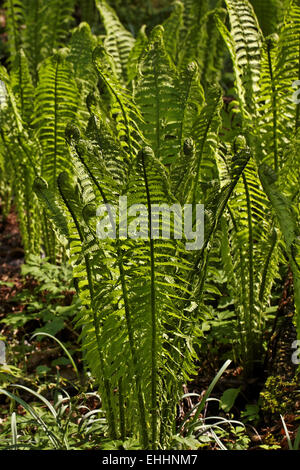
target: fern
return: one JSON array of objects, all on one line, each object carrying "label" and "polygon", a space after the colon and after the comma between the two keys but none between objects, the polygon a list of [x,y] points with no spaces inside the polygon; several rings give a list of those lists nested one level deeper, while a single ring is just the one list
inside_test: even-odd
[{"label": "fern", "polygon": [[140,126],[143,133],[150,144],[157,158],[161,160],[165,163],[169,163],[176,158],[181,146],[181,141],[178,133],[181,105],[179,91],[176,86],[177,82],[176,70],[172,65],[170,59],[165,50],[163,42],[163,31],[161,27],[158,27],[153,30],[147,50],[142,60],[140,71],[135,90],[135,100],[141,111],[143,119]]},{"label": "fern", "polygon": [[4,7],[6,11],[6,28],[8,33],[9,43],[10,60],[13,60],[16,54],[19,49],[21,42],[21,37],[20,28],[22,23],[23,17],[23,6],[21,0],[5,0]]},{"label": "fern", "polygon": [[130,82],[137,76],[138,72],[138,67],[140,60],[145,48],[148,43],[148,39],[145,31],[146,27],[144,24],[139,31],[134,45],[132,48],[128,57],[127,69],[128,81]]},{"label": "fern", "polygon": [[40,70],[39,75],[39,83],[36,91],[35,104],[35,118],[33,123],[36,128],[36,132],[44,152],[43,156],[41,176],[47,181],[50,189],[55,189],[57,176],[63,170],[70,168],[70,164],[69,160],[66,156],[66,147],[64,136],[66,122],[75,118],[77,105],[78,95],[76,84],[73,75],[71,67],[67,64],[63,53],[60,53],[55,56],[46,60]]},{"label": "fern", "polygon": [[167,20],[163,23],[164,33],[164,40],[166,51],[173,60],[177,64],[177,58],[179,50],[179,46],[180,30],[182,26],[183,19],[183,14],[184,8],[181,2],[178,1],[174,3],[173,11]]},{"label": "fern", "polygon": [[32,82],[27,59],[22,49],[16,54],[15,62],[14,62],[12,67],[11,76],[12,90],[17,101],[19,110],[24,123],[30,125],[32,119],[33,113],[33,104],[34,88]]},{"label": "fern", "polygon": [[229,33],[221,21],[217,18],[219,29],[229,50],[233,64],[236,80],[237,91],[244,117],[248,109],[253,113],[255,110],[255,95],[258,90],[258,83],[260,76],[260,54],[261,50],[262,34],[252,7],[248,0],[243,1],[233,0],[226,0],[232,31]]},{"label": "fern", "polygon": [[112,56],[118,78],[122,80],[125,84],[127,81],[127,61],[131,50],[134,44],[134,39],[131,33],[126,30],[120,22],[114,10],[109,6],[105,0],[96,0],[96,6],[99,11],[106,30],[105,45],[107,52]]}]

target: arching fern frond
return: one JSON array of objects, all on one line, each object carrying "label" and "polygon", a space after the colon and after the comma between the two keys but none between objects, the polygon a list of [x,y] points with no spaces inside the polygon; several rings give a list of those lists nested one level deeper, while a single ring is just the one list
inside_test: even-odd
[{"label": "arching fern frond", "polygon": [[42,170],[42,176],[47,182],[51,190],[55,190],[57,176],[63,170],[70,168],[70,161],[68,157],[64,136],[66,123],[75,119],[78,102],[78,92],[72,69],[65,59],[63,52],[52,57],[48,58],[43,64],[39,72],[39,83],[36,91],[35,104],[35,114],[34,125],[40,142],[43,149]]},{"label": "arching fern frond", "polygon": [[120,22],[115,11],[109,6],[105,0],[96,0],[96,5],[103,21],[106,32],[106,37],[104,43],[107,51],[113,58],[118,78],[125,84],[127,81],[127,61],[131,50],[135,41],[131,33],[125,29],[123,25]]},{"label": "arching fern frond", "polygon": [[14,62],[12,66],[11,75],[11,80],[12,90],[17,101],[19,110],[23,120],[27,125],[31,124],[33,113],[33,105],[34,89],[29,69],[28,61],[26,56],[21,48],[17,53]]},{"label": "arching fern frond", "polygon": [[143,119],[141,123],[141,129],[147,140],[155,153],[156,157],[165,163],[169,163],[173,161],[181,147],[181,142],[179,133],[180,127],[181,108],[180,93],[177,87],[177,76],[175,67],[172,64],[170,58],[166,52],[163,41],[163,30],[161,26],[157,26],[152,32],[149,45],[141,61],[140,72],[135,89],[135,100],[141,111]]},{"label": "arching fern frond", "polygon": [[164,36],[164,42],[166,51],[172,59],[174,63],[177,63],[177,56],[180,46],[179,40],[180,36],[180,31],[182,27],[183,21],[183,14],[184,8],[182,2],[177,0],[173,5],[173,10],[171,14],[167,20],[163,23],[164,33],[163,38]]},{"label": "arching fern frond", "polygon": [[6,13],[6,28],[8,35],[8,43],[10,55],[10,60],[13,60],[16,54],[19,49],[21,42],[21,31],[20,29],[23,22],[23,13],[24,15],[23,6],[23,2],[20,0],[5,0],[4,6]]}]

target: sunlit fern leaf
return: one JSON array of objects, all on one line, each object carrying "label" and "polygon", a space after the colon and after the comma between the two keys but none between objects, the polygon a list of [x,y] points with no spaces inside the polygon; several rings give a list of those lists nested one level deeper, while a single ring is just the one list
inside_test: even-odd
[{"label": "sunlit fern leaf", "polygon": [[34,125],[43,150],[42,169],[42,176],[47,182],[51,190],[55,190],[57,176],[63,170],[69,169],[71,164],[69,159],[65,142],[65,129],[67,122],[75,119],[78,102],[78,93],[76,84],[71,66],[66,62],[63,51],[47,59],[40,68],[39,75],[39,83],[36,91],[35,104],[35,114]]},{"label": "sunlit fern leaf", "polygon": [[32,119],[33,111],[33,102],[34,90],[29,70],[28,61],[26,56],[21,48],[17,53],[13,64],[12,65],[11,76],[11,80],[12,90],[16,98],[19,110],[23,120],[27,125],[30,125]]},{"label": "sunlit fern leaf", "polygon": [[42,0],[26,0],[23,2],[24,14],[24,20],[26,27],[22,33],[22,42],[25,53],[29,62],[33,83],[36,84],[38,76],[38,66],[45,57],[47,50],[47,32],[48,28],[47,17],[48,19],[47,9],[50,3],[45,2]]},{"label": "sunlit fern leaf", "polygon": [[211,84],[220,82],[223,69],[225,50],[224,42],[217,28],[215,21],[215,16],[217,13],[221,20],[225,21],[226,15],[226,11],[222,8],[223,4],[223,0],[218,0],[216,7],[204,17],[205,23],[206,35],[205,33],[203,44],[199,43],[199,54],[201,61],[201,81],[206,89]]},{"label": "sunlit fern leaf", "polygon": [[282,154],[283,148],[286,144],[284,135],[285,131],[280,124],[280,117],[278,111],[278,84],[276,78],[276,67],[278,48],[278,38],[275,34],[266,39],[262,50],[261,75],[259,83],[259,91],[256,98],[258,114],[257,115],[257,122],[254,131],[257,135],[257,145],[256,158],[261,162],[266,162],[270,165],[272,165],[277,172],[280,164],[281,167]]},{"label": "sunlit fern leaf", "polygon": [[188,201],[192,191],[193,183],[195,176],[195,153],[194,143],[191,138],[194,126],[199,119],[203,104],[204,98],[204,93],[199,81],[198,66],[194,63],[190,63],[186,70],[181,73],[178,80],[178,88],[182,89],[181,117],[179,127],[179,137],[181,144],[181,148],[180,153],[172,163],[170,169],[171,183],[173,192],[181,203]]},{"label": "sunlit fern leaf", "polygon": [[46,48],[48,57],[55,51],[53,50],[64,46],[74,20],[73,21],[72,15],[75,4],[75,0],[53,0],[48,3],[47,8],[45,15],[47,37]]},{"label": "sunlit fern leaf", "polygon": [[163,23],[164,33],[163,37],[164,39],[165,47],[166,51],[169,55],[175,64],[177,61],[177,56],[180,46],[179,39],[179,35],[183,20],[183,13],[184,9],[181,1],[176,1],[173,5],[173,10],[171,14],[167,20]]},{"label": "sunlit fern leaf", "polygon": [[[116,197],[122,193],[122,188],[126,179],[126,159],[121,159],[122,152],[121,148],[114,149],[111,140],[105,141],[105,134],[100,131],[95,124],[93,131],[90,130],[92,124],[89,124],[89,138],[93,137],[93,140],[88,140],[80,139],[78,131],[73,126],[69,126],[66,130],[67,139],[69,144],[73,161],[77,161],[76,168],[76,172],[80,171],[88,176],[89,182],[87,189],[91,196],[85,195],[84,181],[83,177],[79,178],[81,182],[83,196],[86,204],[97,203],[109,203],[112,201],[116,202]],[[91,117],[91,121],[96,118]]]},{"label": "sunlit fern leaf", "polygon": [[1,66],[0,67],[0,80],[4,83],[5,87],[5,100],[7,105],[10,106],[12,113],[14,125],[19,133],[21,134],[23,130],[23,127],[22,118],[18,108],[14,94],[12,90],[11,80],[9,75],[5,67]]},{"label": "sunlit fern leaf", "polygon": [[[133,378],[127,377],[127,374],[132,374],[137,366],[142,382],[142,389],[146,399],[147,419],[151,428],[151,436],[152,442],[157,440],[157,433],[158,415],[151,410],[163,392],[159,371],[162,367],[173,371],[182,358],[176,356],[179,352],[172,348],[172,333],[168,331],[167,325],[173,322],[177,316],[179,326],[182,315],[175,307],[173,297],[180,288],[181,283],[176,273],[176,266],[180,271],[182,262],[176,259],[176,243],[168,240],[150,240],[147,234],[150,224],[149,216],[142,212],[141,218],[148,227],[145,234],[145,240],[127,241],[128,249],[124,241],[123,258],[125,279],[128,295],[128,312],[130,316],[130,320],[134,333],[134,346],[138,360],[132,371],[127,369],[128,360],[124,363],[125,358],[120,357],[110,365],[120,370],[110,374],[117,380],[121,373],[125,373],[122,380],[132,382]],[[150,212],[150,205],[174,202],[168,190],[167,176],[163,167],[149,149],[144,149],[138,156],[131,174],[127,195],[129,208],[134,203],[143,204]],[[105,350],[109,350],[118,341],[113,338],[119,337],[123,330],[117,320],[121,312],[114,312],[115,321],[110,316],[103,326],[104,330],[109,327],[109,334],[105,333],[102,339]],[[173,393],[168,399],[172,400],[179,393],[175,381],[171,389]],[[168,265],[174,271],[173,278],[165,273]],[[171,382],[175,379],[171,375],[167,380]],[[186,357],[187,364],[191,357]],[[182,371],[187,369],[183,366]]]},{"label": "sunlit fern leaf", "polygon": [[96,38],[93,36],[89,26],[87,23],[81,23],[78,27],[74,29],[68,46],[70,51],[66,60],[72,64],[78,88],[80,95],[79,102],[78,117],[81,122],[82,127],[85,127],[89,116],[86,104],[86,100],[89,93],[97,89],[98,76],[93,64],[92,56],[92,52],[96,46]]},{"label": "sunlit fern leaf", "polygon": [[128,81],[131,82],[136,76],[138,72],[138,66],[140,58],[143,53],[145,48],[148,43],[148,38],[146,32],[146,25],[143,25],[139,31],[134,45],[132,48],[128,57],[127,67],[127,71]]},{"label": "sunlit fern leaf", "polygon": [[252,6],[248,0],[226,0],[226,3],[230,21],[231,29],[230,34],[221,21],[217,19],[219,29],[226,43],[232,58],[236,80],[237,91],[242,104],[247,104],[248,109],[252,112],[255,108],[254,101],[256,92],[258,91],[258,83],[260,75],[260,55],[262,35],[259,25]]},{"label": "sunlit fern leaf", "polygon": [[227,170],[229,174],[227,178],[221,177],[219,181],[214,181],[205,201],[205,224],[204,241],[202,249],[195,252],[192,261],[194,269],[190,277],[190,281],[194,298],[201,304],[205,286],[207,273],[211,271],[211,267],[209,263],[210,255],[213,245],[213,240],[221,220],[224,214],[230,199],[249,161],[250,157],[249,149],[245,148],[238,152],[235,159],[228,163]]},{"label": "sunlit fern leaf", "polygon": [[126,183],[128,170],[130,161],[126,152],[124,152],[123,148],[115,137],[111,130],[102,119],[92,114],[89,121],[86,132],[86,136],[92,141],[93,150],[92,151],[94,156],[91,156],[92,159],[97,158],[98,154],[100,159],[97,164],[102,166],[102,159],[108,172],[114,180],[114,183],[110,183],[111,192],[115,188],[117,187],[121,188]]},{"label": "sunlit fern leaf", "polygon": [[21,42],[21,34],[20,29],[23,22],[23,2],[19,0],[5,0],[4,6],[6,14],[6,28],[8,35],[8,45],[10,53],[10,60],[13,60],[20,46]]},{"label": "sunlit fern leaf", "polygon": [[208,1],[206,0],[201,1],[195,0],[183,0],[184,9],[183,18],[184,32],[188,31],[192,27],[193,27],[195,23],[198,24],[203,16],[207,13],[208,9]]},{"label": "sunlit fern leaf", "polygon": [[165,163],[171,163],[176,157],[181,145],[179,133],[180,126],[181,108],[180,92],[177,86],[177,76],[176,71],[170,59],[165,50],[163,42],[163,30],[161,26],[157,26],[152,32],[149,45],[141,62],[139,69],[139,74],[135,90],[135,100],[141,111],[143,119],[140,127],[147,140],[151,145],[155,153],[156,157]]},{"label": "sunlit fern leaf", "polygon": [[54,193],[49,190],[46,181],[41,178],[36,178],[34,182],[33,189],[36,193],[40,200],[43,201],[44,206],[47,210],[50,216],[61,233],[63,235],[68,239],[69,233],[66,219],[59,206],[55,200]]},{"label": "sunlit fern leaf", "polygon": [[137,123],[141,121],[141,117],[140,113],[127,89],[122,85],[114,74],[111,62],[111,57],[107,55],[106,50],[102,47],[98,47],[93,52],[93,58],[95,66],[99,76],[112,98],[111,113],[115,120],[116,132],[120,145],[128,155],[131,160],[137,152],[143,139],[139,130]]},{"label": "sunlit fern leaf", "polygon": [[127,63],[129,55],[135,41],[131,33],[125,29],[123,25],[120,22],[115,11],[111,8],[105,0],[96,0],[96,6],[100,13],[106,31],[106,35],[104,43],[107,51],[113,58],[118,78],[125,83],[127,82]]},{"label": "sunlit fern leaf", "polygon": [[178,66],[182,68],[186,67],[190,62],[196,60],[198,64],[202,71],[204,61],[203,60],[204,56],[203,55],[206,43],[207,36],[206,25],[207,14],[198,21],[194,21],[191,26],[182,40],[181,46],[178,53]]},{"label": "sunlit fern leaf", "polygon": [[195,123],[192,131],[192,135],[196,146],[196,158],[194,171],[195,175],[193,185],[191,189],[191,199],[193,203],[201,202],[201,199],[206,191],[205,185],[212,183],[216,176],[216,156],[218,144],[218,131],[221,123],[220,120],[220,114],[223,103],[221,93],[221,89],[217,87],[211,87],[207,98],[207,102],[201,111],[199,118]]},{"label": "sunlit fern leaf", "polygon": [[70,51],[67,58],[73,65],[74,72],[77,80],[82,81],[87,90],[93,89],[97,83],[97,75],[94,69],[92,58],[92,52],[96,45],[96,40],[91,31],[90,26],[86,23],[81,23],[78,27],[73,30],[71,39],[68,45]]},{"label": "sunlit fern leaf", "polygon": [[224,9],[220,8],[216,8],[206,12],[206,13],[200,17],[199,21],[195,21],[189,29],[183,39],[178,54],[178,65],[181,69],[185,67],[192,61],[196,61],[198,65],[201,82],[205,87],[210,84],[214,83],[213,78],[222,70],[222,49],[224,46],[222,45],[221,38],[214,20],[214,15],[218,13],[223,22],[224,14]]},{"label": "sunlit fern leaf", "polygon": [[80,312],[78,312],[78,326],[82,327],[81,338],[86,359],[90,365],[93,372],[98,377],[103,403],[108,415],[109,429],[111,438],[116,439],[116,423],[114,415],[115,411],[111,404],[112,390],[111,385],[107,378],[107,372],[105,369],[105,361],[100,340],[100,322],[94,307],[94,296],[93,259],[93,251],[89,254],[86,250],[82,250],[85,244],[86,226],[84,221],[82,215],[84,201],[81,200],[80,192],[69,178],[66,173],[60,173],[58,180],[59,192],[68,215],[70,249],[71,255],[70,259],[73,269],[73,276],[76,280],[76,283],[82,305]]},{"label": "sunlit fern leaf", "polygon": [[181,70],[178,80],[178,87],[181,91],[181,113],[179,131],[179,137],[181,144],[181,148],[182,150],[185,138],[192,136],[194,126],[199,117],[205,101],[204,91],[201,85],[200,80],[199,68],[195,62],[191,62],[186,68],[185,70]]}]

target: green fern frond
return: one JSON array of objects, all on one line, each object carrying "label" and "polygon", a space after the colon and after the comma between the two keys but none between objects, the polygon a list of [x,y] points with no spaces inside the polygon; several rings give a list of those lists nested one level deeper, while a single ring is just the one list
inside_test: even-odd
[{"label": "green fern frond", "polygon": [[47,37],[46,48],[48,56],[53,54],[54,50],[65,46],[65,41],[69,34],[70,28],[73,22],[72,14],[74,9],[75,4],[75,0],[50,0],[47,6],[47,9],[45,13],[45,19],[47,27],[46,31],[47,33]]},{"label": "green fern frond", "polygon": [[36,91],[35,104],[35,118],[33,123],[36,129],[37,135],[43,150],[42,171],[41,175],[47,182],[51,190],[55,190],[57,176],[61,171],[71,167],[64,137],[66,123],[75,119],[78,102],[78,92],[72,69],[66,61],[62,52],[45,60],[39,72],[39,83]]},{"label": "green fern frond", "polygon": [[134,45],[132,48],[128,57],[127,68],[127,74],[129,83],[137,76],[138,72],[138,65],[141,57],[148,43],[148,38],[146,32],[146,25],[143,25],[139,31]]},{"label": "green fern frond", "polygon": [[12,66],[11,75],[11,82],[12,90],[17,101],[18,107],[23,120],[26,124],[30,126],[33,114],[33,104],[34,90],[29,69],[29,65],[25,54],[21,48],[17,53],[14,62]]},{"label": "green fern frond", "polygon": [[30,69],[32,76],[33,83],[36,85],[38,76],[38,67],[44,58],[47,52],[48,28],[47,18],[48,16],[47,8],[51,6],[49,1],[48,4],[42,0],[27,0],[23,3],[24,7],[24,22],[26,27],[22,34],[22,41],[23,47],[30,65]]},{"label": "green fern frond", "polygon": [[146,139],[150,144],[157,158],[161,160],[165,163],[171,163],[177,155],[181,146],[181,137],[178,132],[180,128],[180,120],[181,110],[180,93],[176,86],[177,84],[177,76],[175,68],[171,63],[170,58],[165,50],[163,42],[163,30],[160,25],[152,31],[149,45],[145,54],[141,61],[140,70],[135,89],[135,100],[141,111],[143,119],[140,126],[143,133]]},{"label": "green fern frond", "polygon": [[107,52],[112,56],[117,74],[118,78],[125,83],[127,82],[127,63],[129,55],[135,41],[131,33],[125,29],[123,25],[120,22],[115,11],[109,6],[105,0],[96,0],[96,6],[101,16],[106,31],[106,35],[104,43]]},{"label": "green fern frond", "polygon": [[262,39],[262,34],[252,6],[248,0],[226,0],[226,3],[231,26],[230,34],[220,19],[217,19],[218,26],[220,31],[230,52],[233,63],[238,94],[244,112],[245,103],[249,110],[255,112],[255,95],[258,90],[258,83],[260,76],[260,55]]},{"label": "green fern frond", "polygon": [[8,43],[10,54],[10,60],[13,60],[16,54],[19,49],[21,42],[21,26],[23,22],[23,13],[24,15],[23,6],[23,2],[20,0],[5,0],[4,6],[6,13],[6,28],[8,35]]},{"label": "green fern frond", "polygon": [[166,51],[172,59],[174,63],[177,63],[177,55],[179,50],[180,44],[179,42],[180,32],[183,22],[183,14],[184,8],[182,2],[177,0],[173,5],[173,11],[169,17],[162,25],[164,29],[164,42]]},{"label": "green fern frond", "polygon": [[141,121],[141,115],[132,98],[129,93],[113,74],[110,58],[103,47],[97,47],[93,53],[93,60],[100,79],[106,87],[112,99],[112,104],[111,115],[114,117],[116,129],[116,133],[121,146],[128,154],[129,157],[132,161],[140,146],[140,143],[143,139],[139,129],[137,123]]}]

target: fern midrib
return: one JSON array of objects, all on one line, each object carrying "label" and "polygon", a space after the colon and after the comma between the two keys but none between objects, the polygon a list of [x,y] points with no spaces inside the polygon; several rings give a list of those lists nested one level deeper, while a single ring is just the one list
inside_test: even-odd
[{"label": "fern midrib", "polygon": [[9,0],[9,5],[11,14],[13,31],[13,40],[15,51],[13,52],[16,52],[18,48],[17,32],[15,14],[14,9],[13,0]]},{"label": "fern midrib", "polygon": [[155,86],[156,94],[155,92],[156,108],[156,136],[157,154],[157,158],[160,159],[160,143],[161,139],[160,126],[160,101],[158,83],[158,74],[157,65],[158,67],[157,60],[157,55],[155,56],[154,69],[154,76]]},{"label": "fern midrib", "polygon": [[23,83],[22,64],[21,55],[19,52],[18,57],[18,63],[19,85],[20,97],[22,114],[23,120],[24,118],[24,102],[23,87]]},{"label": "fern midrib", "polygon": [[245,190],[247,208],[248,230],[249,230],[248,237],[248,252],[249,264],[248,268],[249,276],[249,307],[247,318],[247,328],[248,358],[252,365],[253,343],[253,332],[252,325],[253,327],[254,304],[254,278],[253,263],[254,259],[253,250],[254,250],[253,243],[253,225],[252,221],[251,200],[248,184],[245,174],[243,173],[242,177]]},{"label": "fern midrib", "polygon": [[[38,73],[37,69],[38,63],[38,56],[37,45],[39,44],[38,39],[38,27],[37,29],[38,22],[39,10],[40,2],[36,0],[35,4],[36,8],[35,7],[34,26],[34,40],[33,61],[33,69],[34,83],[36,84],[38,80]],[[41,35],[41,30],[40,33]]]},{"label": "fern midrib", "polygon": [[54,99],[54,152],[53,173],[53,189],[55,192],[55,187],[57,168],[57,134],[58,112],[58,99],[57,95],[58,83],[58,71],[60,63],[59,59],[58,61],[57,59],[55,74],[55,78]]},{"label": "fern midrib", "polygon": [[179,138],[180,146],[182,150],[183,132],[184,126],[186,118],[186,114],[188,106],[188,101],[190,94],[191,89],[193,80],[194,78],[194,74],[192,74],[189,81],[185,96],[185,101],[184,99],[185,104],[183,112],[183,117],[180,125]]},{"label": "fern midrib", "polygon": [[[296,115],[295,130],[297,134],[298,129],[300,125],[300,119],[299,121],[300,113],[300,103],[297,103],[296,108]],[[298,82],[300,79],[300,36],[299,39],[298,56]]]},{"label": "fern midrib", "polygon": [[[108,406],[108,412],[110,416],[109,422],[111,427],[112,438],[117,439],[116,425],[115,420],[113,407],[111,401],[111,397],[110,388],[108,380],[105,377],[103,380],[105,389]],[[97,344],[97,348],[101,369],[104,370],[104,362],[101,351],[101,344],[99,332],[99,328],[94,308],[91,306],[93,317],[93,324],[94,326]],[[81,229],[80,225],[77,220],[77,218],[71,206],[59,186],[61,196],[64,202],[70,213],[75,225],[82,245],[84,244],[84,236]],[[90,294],[91,303],[93,303],[94,293],[93,283],[92,278],[89,258],[87,254],[84,254],[84,258],[86,267],[86,271],[87,275]]]},{"label": "fern midrib", "polygon": [[209,130],[211,125],[214,118],[214,113],[212,113],[206,125],[204,135],[201,144],[200,153],[199,151],[199,156],[197,159],[197,164],[195,178],[193,184],[193,194],[192,203],[194,207],[196,203],[196,196],[197,188],[199,180],[200,169],[204,150],[204,146],[205,146]]},{"label": "fern midrib", "polygon": [[268,53],[268,60],[270,77],[271,81],[272,95],[272,107],[273,129],[273,134],[274,156],[274,167],[276,174],[278,171],[278,152],[277,129],[277,102],[276,87],[274,82],[273,67],[270,48],[270,44],[268,44],[267,55]]},{"label": "fern midrib", "polygon": [[152,432],[152,448],[155,449],[157,445],[157,405],[156,401],[157,389],[157,341],[156,334],[157,336],[156,301],[155,267],[154,245],[154,241],[151,235],[152,220],[151,207],[151,199],[145,162],[144,152],[142,152],[142,159],[143,171],[146,193],[148,213],[149,240],[150,250],[151,281],[150,290],[151,325],[152,340],[151,343],[151,387],[152,395],[151,400]]},{"label": "fern midrib", "polygon": [[98,70],[97,66],[96,69],[99,74],[104,81],[105,81],[106,85],[109,89],[116,99],[120,107],[123,117],[125,126],[127,141],[130,156],[133,161],[134,155],[132,144],[131,133],[127,114],[124,108],[124,106],[117,92],[112,86],[109,81],[103,73]]}]

